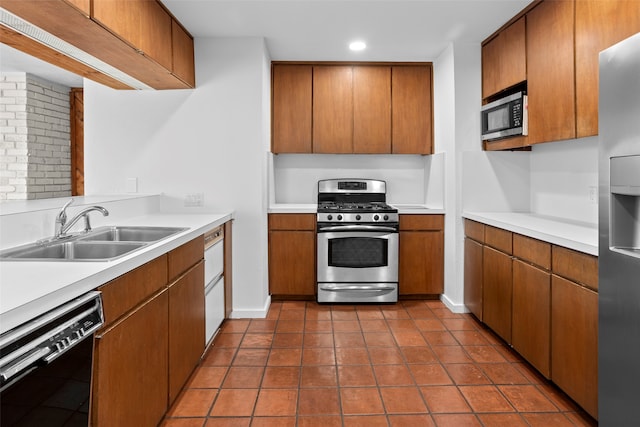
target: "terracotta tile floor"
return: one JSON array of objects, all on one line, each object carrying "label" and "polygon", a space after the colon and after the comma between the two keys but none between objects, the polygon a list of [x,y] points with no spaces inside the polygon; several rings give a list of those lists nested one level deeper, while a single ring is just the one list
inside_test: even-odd
[{"label": "terracotta tile floor", "polygon": [[509,426],[594,426],[598,425],[562,392],[548,382],[498,338],[469,315],[452,313],[440,301],[403,301],[394,305],[321,305],[311,302],[273,302],[266,319],[241,319],[227,320],[197,369],[161,425],[165,427],[319,426],[323,427],[430,426]]}]

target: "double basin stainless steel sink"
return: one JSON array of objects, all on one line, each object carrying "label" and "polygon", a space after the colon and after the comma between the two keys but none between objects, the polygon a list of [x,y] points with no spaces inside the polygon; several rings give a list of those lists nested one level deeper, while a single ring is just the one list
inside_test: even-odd
[{"label": "double basin stainless steel sink", "polygon": [[9,261],[109,261],[125,255],[171,236],[187,229],[175,227],[117,226],[97,228],[88,232],[64,238],[41,241],[5,250],[0,252],[0,260]]}]

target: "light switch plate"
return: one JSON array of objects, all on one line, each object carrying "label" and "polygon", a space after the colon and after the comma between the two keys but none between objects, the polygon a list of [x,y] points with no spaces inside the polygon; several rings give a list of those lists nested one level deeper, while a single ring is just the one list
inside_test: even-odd
[{"label": "light switch plate", "polygon": [[137,178],[133,177],[134,178],[126,178],[126,192],[129,193],[137,193],[138,191],[138,187]]}]

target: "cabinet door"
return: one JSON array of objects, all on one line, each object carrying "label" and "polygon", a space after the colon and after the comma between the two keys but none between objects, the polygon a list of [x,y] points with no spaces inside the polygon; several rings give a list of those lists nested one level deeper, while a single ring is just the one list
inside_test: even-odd
[{"label": "cabinet door", "polygon": [[270,214],[268,218],[269,228],[269,286],[271,295],[307,296],[307,297],[315,295],[316,274],[315,269],[316,260],[315,219],[315,214]]},{"label": "cabinet door", "polygon": [[122,316],[147,299],[158,292],[167,285],[167,255],[161,255],[161,256],[99,287],[98,290],[102,292],[103,306],[103,310],[105,318],[105,327],[116,321]]},{"label": "cabinet door", "polygon": [[312,153],[312,65],[292,65],[274,64],[272,71],[272,153]]},{"label": "cabinet door", "polygon": [[527,56],[528,78],[529,143],[532,144],[576,138],[575,116],[575,78],[574,55],[574,0],[543,1],[527,14]]},{"label": "cabinet door", "polygon": [[483,45],[481,49],[482,84],[482,97],[485,99],[494,94],[500,91],[500,57],[501,52],[500,39],[500,34],[497,34],[494,38]]},{"label": "cabinet door", "polygon": [[591,415],[597,419],[598,412],[598,294],[563,278],[552,275],[551,324],[552,335],[551,344],[551,379],[555,383],[578,403]]},{"label": "cabinet door", "polygon": [[186,83],[190,87],[195,87],[195,70],[194,43],[191,37],[178,22],[172,19],[172,73],[177,77]]},{"label": "cabinet door", "polygon": [[318,153],[353,153],[353,82],[351,66],[313,66],[313,152]]},{"label": "cabinet door", "polygon": [[511,256],[486,246],[483,249],[483,321],[501,337],[508,343],[511,343],[512,297],[512,260]]},{"label": "cabinet door", "polygon": [[483,319],[483,247],[480,243],[465,237],[464,254],[464,304],[481,322]]},{"label": "cabinet door", "polygon": [[587,287],[596,291],[598,290],[598,257],[559,246],[554,245],[552,248],[552,258],[553,272],[560,276]]},{"label": "cabinet door", "polygon": [[550,378],[550,328],[551,288],[551,277],[550,273],[518,260],[513,260],[513,297],[512,320],[512,344],[515,349],[547,378]]},{"label": "cabinet door", "polygon": [[442,294],[444,290],[444,232],[437,231],[401,231],[399,238],[399,295],[423,295]]},{"label": "cabinet door", "polygon": [[315,232],[300,230],[270,230],[269,235],[269,290],[272,295],[311,296],[315,295],[316,276],[315,271]]},{"label": "cabinet door", "polygon": [[168,253],[168,274],[169,282],[173,282],[178,277],[188,270],[204,258],[204,234],[197,237],[173,250]]},{"label": "cabinet door", "polygon": [[522,17],[499,33],[491,40],[482,47],[483,98],[486,98],[494,94],[510,87],[527,79],[526,60],[525,25],[525,17]]},{"label": "cabinet door", "polygon": [[423,65],[419,66],[392,66],[392,154],[433,154],[433,128],[432,123],[433,119],[432,104],[432,70],[431,65]]},{"label": "cabinet door", "polygon": [[169,286],[169,403],[171,404],[175,399],[197,364],[204,351],[205,345],[205,313],[204,290],[204,260],[200,262],[175,282]]},{"label": "cabinet door", "polygon": [[576,97],[577,119],[577,137],[589,136],[598,134],[598,116],[599,52],[628,37],[640,31],[640,5],[637,0],[625,1],[579,0],[576,4],[576,21],[575,26],[576,42]]},{"label": "cabinet door", "polygon": [[147,302],[114,326],[96,336],[95,341],[91,419],[93,427],[123,426],[127,425],[146,426],[157,425],[162,419],[167,409],[168,382],[167,378],[168,360],[167,311],[168,297],[167,292],[163,291]]},{"label": "cabinet door", "polygon": [[353,139],[354,153],[391,153],[391,66],[353,66]]},{"label": "cabinet door", "polygon": [[154,60],[168,70],[172,70],[172,18],[164,8],[157,1],[141,0],[112,0],[108,1],[92,1],[92,18],[99,22],[122,39],[128,42],[140,52]]}]

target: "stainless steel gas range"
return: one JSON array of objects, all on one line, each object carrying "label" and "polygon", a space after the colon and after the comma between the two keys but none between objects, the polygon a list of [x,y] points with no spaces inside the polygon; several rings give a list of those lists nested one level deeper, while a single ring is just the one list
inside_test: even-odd
[{"label": "stainless steel gas range", "polygon": [[398,302],[398,211],[386,203],[386,185],[384,181],[368,179],[332,179],[318,181],[317,235],[317,301],[323,303],[356,303],[360,302],[375,303]]}]

